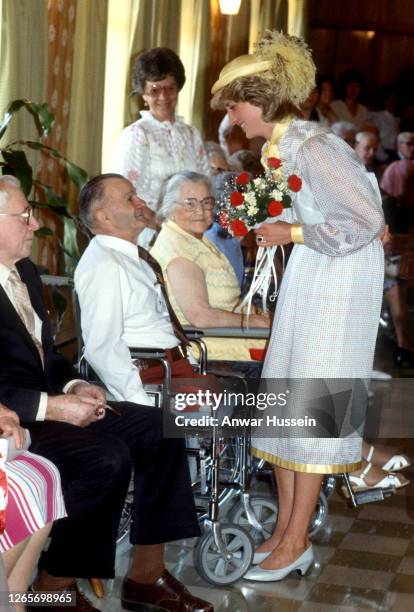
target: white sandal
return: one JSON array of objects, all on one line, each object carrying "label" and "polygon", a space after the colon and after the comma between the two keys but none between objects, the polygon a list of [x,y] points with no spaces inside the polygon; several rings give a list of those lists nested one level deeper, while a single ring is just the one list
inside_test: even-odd
[{"label": "white sandal", "polygon": [[[367,475],[373,466],[369,461],[362,473],[358,476],[349,475],[350,483],[354,492],[358,492],[373,489],[380,488],[384,489],[392,487],[396,489],[402,488],[408,485],[410,481],[400,474],[393,473],[389,473],[380,481],[372,485],[368,485],[365,481]],[[342,490],[345,496],[349,499],[349,494],[347,488],[343,485]]]},{"label": "white sandal", "polygon": [[[389,472],[398,472],[409,467],[411,463],[407,456],[403,455],[393,455],[383,466],[379,466],[383,470]],[[368,463],[371,461],[375,448],[372,444],[371,446],[366,460]]]}]

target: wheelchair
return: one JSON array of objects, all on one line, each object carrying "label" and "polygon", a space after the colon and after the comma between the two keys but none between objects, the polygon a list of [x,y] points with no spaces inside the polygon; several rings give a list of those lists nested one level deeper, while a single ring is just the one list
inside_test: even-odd
[{"label": "wheelchair", "polygon": [[[199,539],[195,548],[194,559],[195,567],[204,579],[216,585],[225,585],[234,583],[241,579],[251,565],[254,553],[254,544],[249,534],[240,526],[219,520],[220,507],[228,500],[238,479],[241,442],[237,439],[232,440],[234,447],[220,438],[217,428],[214,424],[208,433],[197,437],[199,444],[187,447],[189,458],[194,457],[197,467],[192,484],[198,517],[204,533]],[[170,410],[175,395],[171,392],[171,368],[165,352],[159,349],[130,347],[131,359],[149,359],[159,361],[163,368],[163,383],[145,385],[146,391],[156,398],[156,406],[163,410]],[[133,487],[131,482],[125,502],[118,531],[117,542],[121,541],[128,533],[132,515]],[[210,373],[207,369],[207,350],[202,341],[202,333],[198,329],[186,330],[187,339],[199,346],[200,359],[197,369],[200,374]],[[79,334],[79,371],[82,377],[93,381],[96,377],[83,355],[82,339]],[[235,382],[243,385],[243,378],[233,375]],[[226,375],[220,371],[220,376]]]}]

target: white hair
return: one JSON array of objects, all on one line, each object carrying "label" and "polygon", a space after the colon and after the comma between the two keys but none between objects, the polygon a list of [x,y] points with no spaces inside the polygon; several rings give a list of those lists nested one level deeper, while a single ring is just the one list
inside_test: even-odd
[{"label": "white hair", "polygon": [[9,185],[19,188],[21,187],[20,181],[16,177],[12,175],[4,175],[0,177],[0,210],[4,210],[5,207],[10,195],[6,187]]},{"label": "white hair", "polygon": [[217,143],[213,141],[206,141],[204,144],[206,153],[208,158],[213,157],[222,157],[226,160],[226,156],[225,152],[221,146]]},{"label": "white hair", "polygon": [[354,124],[350,122],[344,121],[340,121],[333,123],[331,126],[331,131],[336,135],[342,138],[342,134],[346,131],[356,131],[356,128]]},{"label": "white hair", "polygon": [[211,192],[212,190],[211,180],[205,175],[191,171],[183,171],[185,172],[180,172],[173,175],[168,179],[164,186],[162,200],[162,204],[157,214],[160,219],[166,219],[170,217],[175,209],[181,188],[188,183],[204,183]]},{"label": "white hair", "polygon": [[398,135],[397,140],[398,144],[400,144],[405,140],[414,136],[414,132],[404,131],[406,132],[400,132]]},{"label": "white hair", "polygon": [[359,133],[358,131],[355,137],[356,143],[360,143],[365,137],[370,136],[374,137],[377,141],[378,143],[379,141],[379,137],[374,132],[368,131],[360,131]]}]

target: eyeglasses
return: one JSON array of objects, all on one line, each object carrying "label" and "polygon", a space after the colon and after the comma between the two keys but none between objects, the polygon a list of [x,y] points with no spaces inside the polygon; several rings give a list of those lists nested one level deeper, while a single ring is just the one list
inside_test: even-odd
[{"label": "eyeglasses", "polygon": [[400,144],[408,146],[414,147],[414,141],[401,141]]},{"label": "eyeglasses", "polygon": [[215,198],[210,196],[202,199],[201,201],[196,198],[187,198],[182,202],[177,202],[178,205],[183,206],[186,211],[190,212],[194,212],[197,208],[197,204],[201,206],[203,210],[212,210],[214,207],[216,202]]},{"label": "eyeglasses", "polygon": [[19,213],[0,213],[0,216],[5,216],[20,217],[21,220],[27,225],[29,225],[31,221],[34,216],[34,208],[30,205],[25,208],[23,212]]},{"label": "eyeglasses", "polygon": [[167,97],[171,97],[177,94],[177,86],[175,85],[163,86],[155,85],[151,85],[145,88],[145,95],[152,97],[159,97],[162,93]]}]

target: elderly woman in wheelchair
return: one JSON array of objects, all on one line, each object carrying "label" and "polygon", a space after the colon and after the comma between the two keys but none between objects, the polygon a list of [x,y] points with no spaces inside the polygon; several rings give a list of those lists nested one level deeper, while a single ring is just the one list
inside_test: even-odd
[{"label": "elderly woman in wheelchair", "polygon": [[[206,176],[193,172],[181,172],[172,176],[166,184],[163,203],[158,214],[164,219],[162,228],[152,249],[151,253],[162,267],[166,280],[171,303],[181,323],[204,329],[213,328],[244,328],[247,323],[245,315],[238,308],[241,301],[240,287],[232,267],[228,260],[203,233],[212,225],[215,202],[210,181]],[[241,370],[253,378],[259,374],[261,362],[251,362],[256,353],[251,349],[263,349],[265,344],[263,340],[244,338],[217,338],[207,337],[205,341],[211,362],[226,361],[237,362],[237,370]],[[270,324],[269,317],[264,314],[251,314],[248,323],[250,328],[268,329]],[[242,362],[250,362],[248,369],[242,367]]]}]

